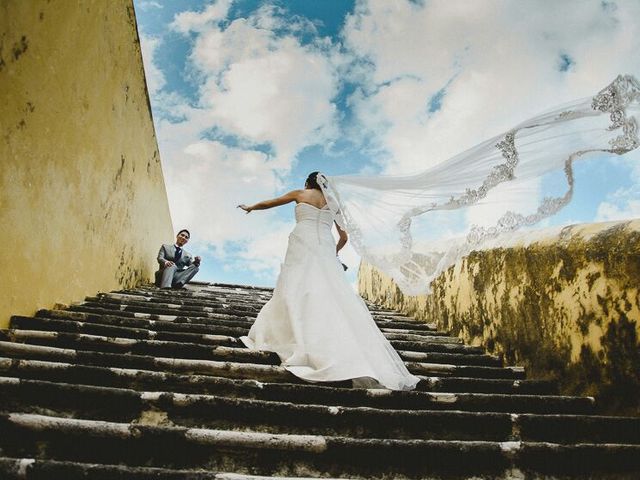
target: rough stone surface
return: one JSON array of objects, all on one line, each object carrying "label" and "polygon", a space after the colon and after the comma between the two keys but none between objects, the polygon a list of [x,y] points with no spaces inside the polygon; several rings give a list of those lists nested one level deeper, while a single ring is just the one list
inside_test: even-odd
[{"label": "rough stone surface", "polygon": [[271,296],[268,290],[213,284],[195,284],[185,291],[166,292],[146,287],[94,296],[68,309],[41,310],[36,317],[13,316],[9,329],[0,332],[0,479],[154,479],[276,480],[318,478],[481,480],[536,479],[633,479],[640,473],[640,418],[602,416],[591,397],[557,395],[554,382],[529,380],[523,367],[504,367],[499,358],[449,339],[445,332],[396,312],[371,305],[374,317],[390,341],[404,345],[401,353],[409,369],[421,375],[417,390],[408,392],[351,388],[350,382],[312,384],[301,381],[282,368],[276,355],[245,350],[236,337],[246,332],[259,309]]},{"label": "rough stone surface", "polygon": [[609,412],[639,414],[640,408],[640,220],[566,227],[559,231],[552,231],[526,244],[522,242],[481,252],[473,252],[432,282],[432,295],[414,297],[404,296],[391,280],[370,266],[362,265],[359,276],[360,293],[367,299],[436,324],[439,329],[451,332],[469,344],[482,346],[492,353],[503,356],[508,363],[524,365],[533,377],[557,380],[563,393],[595,396]]}]

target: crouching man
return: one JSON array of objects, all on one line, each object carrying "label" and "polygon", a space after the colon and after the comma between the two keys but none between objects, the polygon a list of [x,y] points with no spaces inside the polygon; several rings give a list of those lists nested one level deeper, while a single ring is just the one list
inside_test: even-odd
[{"label": "crouching man", "polygon": [[175,244],[163,244],[160,249],[157,258],[160,268],[155,274],[156,282],[156,286],[163,288],[173,288],[180,289],[193,278],[198,271],[201,260],[199,256],[193,257],[187,252],[183,250],[183,246],[190,240],[190,234],[188,230],[184,229],[178,232]]}]

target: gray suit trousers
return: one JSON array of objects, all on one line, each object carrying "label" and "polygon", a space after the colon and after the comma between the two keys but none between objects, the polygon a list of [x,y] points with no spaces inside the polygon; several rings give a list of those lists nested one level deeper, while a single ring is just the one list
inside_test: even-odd
[{"label": "gray suit trousers", "polygon": [[174,265],[167,267],[162,270],[162,276],[160,286],[160,288],[181,287],[188,283],[199,270],[198,266],[193,264],[183,270],[178,271],[176,266]]}]

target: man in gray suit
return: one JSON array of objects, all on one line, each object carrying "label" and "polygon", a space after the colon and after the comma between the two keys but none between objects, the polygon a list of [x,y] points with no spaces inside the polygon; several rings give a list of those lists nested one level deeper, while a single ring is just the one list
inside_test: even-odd
[{"label": "man in gray suit", "polygon": [[185,284],[189,282],[198,271],[201,260],[199,256],[193,257],[181,248],[190,240],[190,234],[188,230],[184,229],[178,232],[175,245],[163,244],[160,249],[157,258],[160,268],[155,274],[156,280],[156,286],[163,288],[183,288]]}]

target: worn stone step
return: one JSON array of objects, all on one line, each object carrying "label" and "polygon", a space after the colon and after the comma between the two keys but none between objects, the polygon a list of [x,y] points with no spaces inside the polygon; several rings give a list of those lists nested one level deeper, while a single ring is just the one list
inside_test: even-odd
[{"label": "worn stone step", "polygon": [[82,386],[0,377],[0,393],[4,399],[3,408],[12,412],[44,414],[68,418],[88,418],[95,420],[122,422],[153,422],[154,424],[230,430],[250,430],[263,432],[347,436],[353,437],[491,440],[500,441],[509,439],[512,433],[512,418],[510,414],[489,412],[386,410],[373,408],[295,404],[290,402],[281,402],[165,392],[142,392],[126,389]]},{"label": "worn stone step", "polygon": [[[199,319],[219,319],[221,315],[229,315],[237,321],[236,325],[248,328],[254,323],[258,311],[250,310],[239,310],[235,304],[221,304],[216,307],[204,307],[197,309],[193,309],[177,304],[153,304],[145,302],[130,303],[103,301],[89,301],[82,304],[72,306],[71,309],[77,311],[94,311],[115,314],[125,312],[148,314],[171,317],[171,316],[186,317],[195,323]],[[374,318],[379,327],[396,334],[413,333],[418,341],[423,336],[434,336],[452,338],[459,342],[458,338],[452,337],[445,332],[438,331],[431,327],[417,322],[400,322],[378,319]]]},{"label": "worn stone step", "polygon": [[[232,307],[226,308],[213,308],[208,312],[198,312],[176,309],[171,310],[167,309],[140,306],[135,308],[124,305],[120,306],[106,303],[85,303],[79,304],[75,304],[68,307],[68,310],[73,311],[89,312],[103,314],[109,314],[144,318],[142,314],[153,315],[157,315],[158,319],[173,319],[178,317],[189,318],[193,320],[199,319],[201,323],[207,323],[208,320],[214,320],[224,318],[244,320],[250,313],[244,310],[238,310]],[[250,318],[256,318],[254,313]]]},{"label": "worn stone step", "polygon": [[390,340],[391,345],[397,350],[427,353],[435,352],[442,353],[475,354],[473,355],[485,354],[484,350],[480,347],[470,346],[457,343],[447,343],[425,342],[398,340]]},{"label": "worn stone step", "polygon": [[240,320],[236,317],[227,315],[219,315],[215,318],[202,321],[202,319],[191,319],[187,317],[173,316],[159,316],[150,314],[125,312],[112,312],[108,313],[86,311],[54,310],[40,310],[36,313],[36,317],[56,319],[73,320],[111,325],[117,325],[176,332],[193,333],[214,333],[219,326],[239,328],[248,330],[247,322]]},{"label": "worn stone step", "polygon": [[[217,312],[221,309],[245,310],[247,314],[255,316],[265,302],[228,302],[223,299],[196,300],[192,301],[183,299],[177,299],[173,296],[169,296],[160,298],[152,296],[141,296],[121,294],[103,294],[97,297],[87,297],[85,304],[90,305],[113,305],[125,310],[132,310],[138,307],[145,309],[151,308],[171,312],[176,310],[187,312],[193,317],[203,313]],[[373,312],[374,318],[396,328],[412,329],[427,332],[432,331],[433,327],[405,316],[380,315]]]},{"label": "worn stone step", "polygon": [[[70,308],[75,311],[85,311],[97,313],[112,314],[121,314],[124,312],[139,314],[139,313],[156,314],[167,319],[174,313],[177,317],[184,315],[193,320],[200,318],[211,319],[211,314],[217,313],[233,311],[233,306],[226,309],[211,307],[211,311],[203,312],[196,312],[192,310],[185,310],[177,308],[172,310],[143,306],[137,306],[122,305],[116,309],[112,308],[114,304],[93,302],[71,307]],[[434,332],[430,335],[424,335],[406,334],[399,330],[398,333],[385,333],[386,337],[391,340],[431,344],[463,344],[462,340],[458,338],[436,332]],[[246,323],[246,327],[250,327],[254,320]]]},{"label": "worn stone step", "polygon": [[274,365],[280,365],[280,359],[274,352],[254,351],[243,348],[225,347],[230,337],[220,337],[210,336],[205,339],[212,343],[204,344],[156,340],[144,340],[124,337],[102,336],[78,333],[32,330],[12,330],[0,330],[0,340],[28,344],[97,352],[159,356],[169,358],[200,359],[205,360],[230,361]]},{"label": "worn stone step", "polygon": [[193,307],[198,308],[225,305],[233,305],[237,307],[245,307],[249,310],[253,311],[257,308],[261,308],[267,301],[257,298],[245,298],[224,296],[220,295],[196,296],[185,296],[179,297],[171,294],[165,295],[143,294],[119,293],[111,292],[113,293],[102,293],[95,296],[86,297],[84,301],[91,302],[113,302],[117,304],[139,304],[164,305],[168,304],[173,305],[180,305],[184,307]]},{"label": "worn stone step", "polygon": [[398,352],[405,361],[412,361],[428,363],[445,363],[457,365],[467,365],[486,366],[499,367],[503,366],[502,359],[498,357],[486,354],[475,354],[469,353],[465,354],[442,352],[416,352],[400,350]]},{"label": "worn stone step", "polygon": [[[202,330],[207,333],[203,335],[189,331],[185,332],[173,323],[168,327],[164,321],[137,319],[120,318],[116,322],[112,316],[107,317],[76,312],[57,313],[50,310],[51,315],[46,316],[44,311],[37,317],[12,316],[10,324],[12,328],[28,330],[47,330],[65,332],[72,332],[133,338],[188,342],[193,343],[216,344],[216,340],[211,340],[208,335],[240,337],[250,332],[248,326],[237,326],[221,325],[217,322],[204,326]],[[69,321],[74,315],[78,318],[91,320],[89,322]],[[119,326],[123,324],[129,325],[132,330]],[[187,330],[195,330],[190,323]]]},{"label": "worn stone step", "polygon": [[0,355],[12,358],[19,358],[50,361],[59,361],[89,365],[94,365],[129,368],[140,368],[150,370],[184,373],[196,373],[233,378],[251,378],[263,381],[288,382],[302,382],[282,367],[272,365],[193,359],[173,358],[131,354],[112,353],[97,351],[88,351],[64,348],[0,341]]},{"label": "worn stone step", "polygon": [[83,365],[59,362],[4,358],[0,358],[0,375],[37,380],[88,385],[119,387],[140,390],[157,389],[160,384],[164,390],[173,392],[220,395],[231,397],[293,402],[303,404],[321,404],[337,406],[367,406],[376,408],[449,410],[546,413],[594,413],[593,398],[560,396],[541,393],[543,387],[536,382],[526,381],[514,386],[512,381],[510,393],[452,393],[437,390],[458,386],[464,388],[464,381],[459,385],[461,379],[449,378],[434,382],[422,382],[430,391],[397,392],[386,390],[366,390],[305,383],[295,384],[258,382],[253,380],[233,379],[201,375],[188,375],[137,369]]},{"label": "worn stone step", "polygon": [[[34,317],[12,316],[10,324],[13,330],[36,330],[44,332],[58,332],[70,334],[81,334],[132,339],[191,343],[200,345],[209,345],[218,346],[220,342],[219,335],[159,331],[155,330],[160,322],[135,319],[124,319],[126,324],[136,325],[136,327],[126,327],[109,324],[103,317],[98,317],[105,323],[81,322],[76,320],[62,319],[53,319],[42,317]],[[445,353],[428,353],[399,351],[400,356],[407,361],[434,363],[447,363],[457,365],[473,365],[498,367],[502,365],[501,359],[487,355],[465,355]],[[233,329],[218,329],[214,327],[208,332],[246,334],[247,330]],[[43,345],[54,345],[53,339],[49,338],[35,340],[31,342]],[[236,357],[234,361],[239,361],[251,355],[246,349]],[[64,344],[63,335],[56,336],[60,346],[70,345],[71,338]],[[107,351],[117,351],[123,347],[107,343]],[[278,356],[272,353],[270,363],[279,363]],[[189,358],[209,358],[208,353],[204,356]],[[141,352],[148,351],[143,345]],[[227,359],[234,360],[233,356]],[[267,363],[261,361],[255,363]]]},{"label": "worn stone step", "polygon": [[[230,296],[226,294],[189,293],[159,290],[126,290],[128,291],[99,294],[97,298],[113,298],[121,300],[136,299],[144,302],[177,303],[204,305],[209,301],[227,303],[236,303],[263,306],[269,298],[262,298],[248,297],[245,295]],[[401,313],[387,310],[380,312],[372,309],[372,315],[383,320],[387,323],[391,325],[395,323],[407,323],[407,327],[423,330],[433,330],[433,326],[422,321],[416,320]]]},{"label": "worn stone step", "polygon": [[16,458],[0,457],[0,477],[4,480],[145,480],[302,480],[310,480],[318,477],[280,477],[247,475],[231,473],[216,473],[200,469],[172,469],[148,467],[136,467],[112,464],[87,463],[58,461],[29,458]]},{"label": "worn stone step", "polygon": [[172,312],[177,311],[184,312],[192,316],[198,316],[204,313],[223,313],[229,310],[240,312],[251,315],[255,315],[259,312],[260,307],[252,303],[222,302],[216,302],[212,301],[196,305],[189,303],[180,303],[180,300],[173,304],[171,299],[166,302],[156,302],[136,300],[132,298],[120,299],[105,296],[103,297],[86,297],[84,304],[93,305],[106,305],[126,310],[145,309],[149,309]]},{"label": "worn stone step", "polygon": [[430,363],[423,363],[405,362],[406,365],[410,372],[416,375],[447,376],[492,379],[525,379],[525,371],[523,367],[498,367],[474,366]]},{"label": "worn stone step", "polygon": [[507,413],[452,410],[414,410],[305,404],[257,399],[233,398],[203,394],[188,394],[163,391],[139,391],[121,388],[88,386],[4,377],[0,377],[0,396],[4,399],[3,408],[14,412],[33,413],[55,412],[56,416],[126,422],[147,420],[169,425],[223,429],[249,429],[263,432],[334,435],[350,437],[490,440],[498,441],[517,440],[552,441],[558,443],[609,443],[613,442],[640,444],[640,418],[575,415],[515,415]]},{"label": "worn stone step", "polygon": [[[193,361],[240,362],[251,364],[254,359],[260,364],[279,365],[280,361],[277,355],[271,352],[255,352],[241,348],[223,348],[229,345],[240,346],[238,340],[235,344],[230,337],[210,338],[214,341],[219,341],[217,347],[187,343],[99,336],[73,333],[38,331],[0,330],[0,351],[8,351],[12,349],[7,344],[16,342],[28,346],[39,346],[56,350],[71,350],[83,355],[91,353],[115,359],[114,355],[129,355],[128,361],[137,361],[146,364],[145,357],[162,358],[166,362],[172,359],[183,362]],[[409,362],[406,364],[409,371],[417,375],[454,376],[476,378],[489,378],[520,379],[525,377],[524,369],[520,367],[491,367]]]},{"label": "worn stone step", "polygon": [[640,472],[640,446],[624,444],[595,444],[561,445],[545,442],[507,442],[428,440],[362,439],[316,435],[292,435],[162,426],[61,418],[60,417],[9,412],[0,414],[0,447],[6,456],[30,456],[55,460],[122,464],[134,466],[150,465],[167,468],[189,468],[195,466],[215,471],[226,470],[243,473],[294,475],[301,471],[314,475],[354,475],[372,478],[395,477],[422,478],[426,476],[503,475],[514,469],[536,473],[577,476],[619,473],[630,474]]},{"label": "worn stone step", "polygon": [[[147,319],[155,321],[170,321],[177,324],[192,325],[221,325],[236,326],[248,328],[254,323],[255,317],[246,316],[246,312],[235,312],[232,310],[226,310],[225,313],[203,313],[199,316],[191,317],[177,311],[161,311],[165,313],[155,313],[144,311],[130,309],[126,310],[110,308],[104,308],[110,305],[83,304],[70,306],[69,310],[65,310],[67,316],[80,313],[84,313],[92,315],[122,318],[130,318]],[[45,310],[40,310],[36,316],[51,317],[55,311]],[[57,310],[57,316],[63,311]],[[482,350],[477,347],[469,347],[478,350]]]},{"label": "worn stone step", "polygon": [[14,329],[83,333],[99,335],[116,336],[131,338],[189,342],[203,344],[218,344],[209,337],[216,337],[222,336],[235,338],[247,334],[249,329],[213,325],[205,329],[205,332],[186,332],[176,329],[164,329],[165,325],[157,326],[155,321],[138,321],[110,322],[105,319],[101,322],[85,321],[57,318],[11,316],[10,327]]}]

